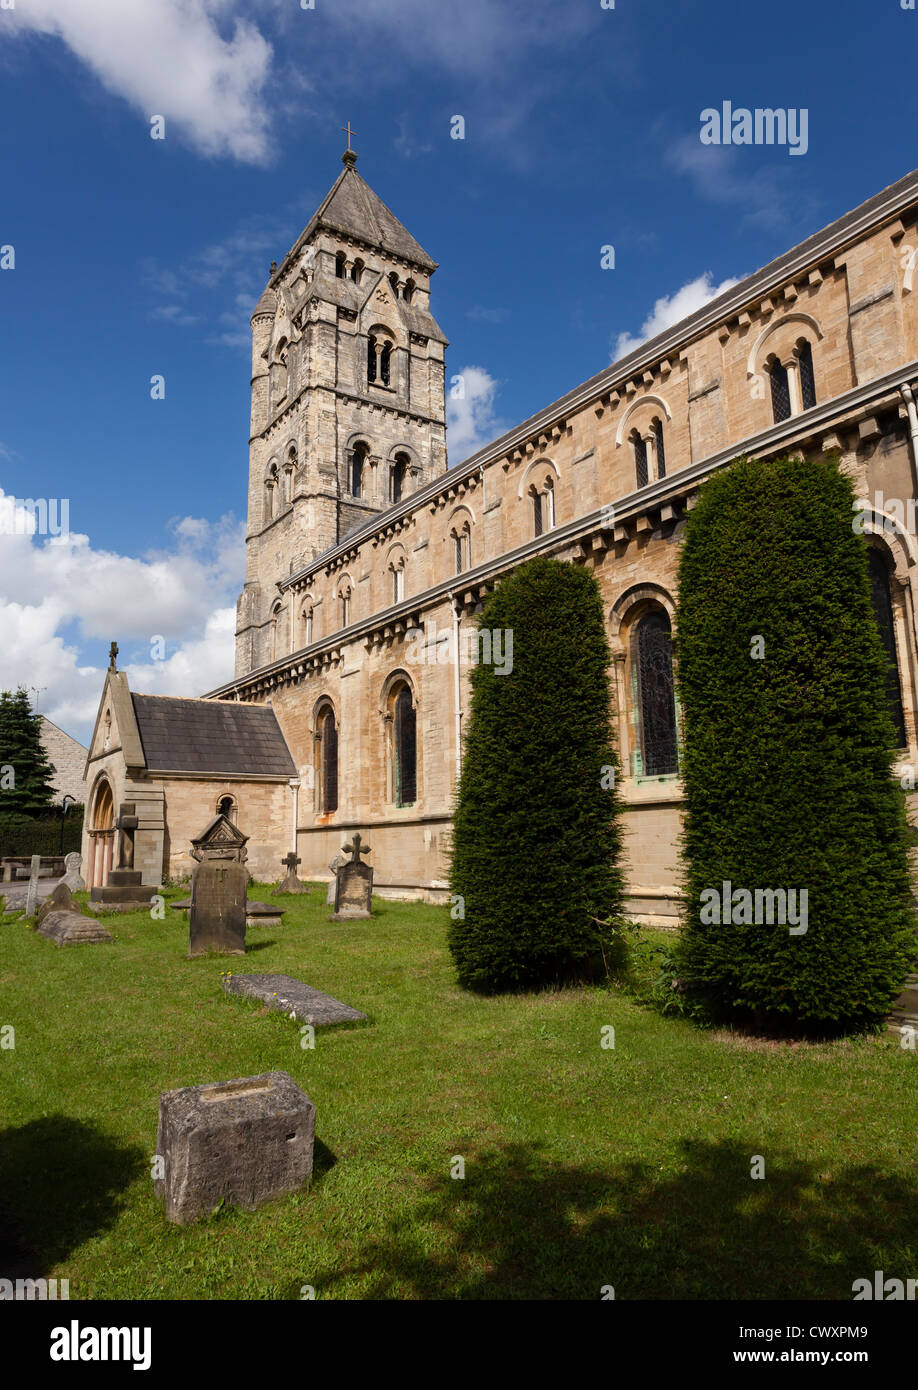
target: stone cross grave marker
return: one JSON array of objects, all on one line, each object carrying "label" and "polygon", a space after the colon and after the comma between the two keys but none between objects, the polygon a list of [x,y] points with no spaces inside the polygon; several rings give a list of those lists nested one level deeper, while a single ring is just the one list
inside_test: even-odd
[{"label": "stone cross grave marker", "polygon": [[65,874],[62,880],[72,892],[85,890],[86,885],[81,874],[81,854],[73,852],[66,855],[64,860],[65,868]]},{"label": "stone cross grave marker", "polygon": [[281,881],[276,890],[277,893],[291,893],[295,894],[308,893],[309,889],[299,879],[296,872],[297,866],[302,862],[295,852],[291,850],[281,862],[287,869],[286,877]]},{"label": "stone cross grave marker", "polygon": [[362,845],[362,836],[356,832],[351,842],[343,847],[345,851],[351,854],[351,858],[338,869],[336,877],[335,908],[334,919],[364,919],[371,917],[373,869],[361,862],[360,855],[371,853],[371,847]]}]

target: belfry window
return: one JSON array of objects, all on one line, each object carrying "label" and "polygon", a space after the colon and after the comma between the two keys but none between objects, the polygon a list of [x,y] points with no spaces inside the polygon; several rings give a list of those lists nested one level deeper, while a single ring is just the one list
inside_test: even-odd
[{"label": "belfry window", "polygon": [[383,385],[390,386],[391,344],[385,343],[380,354],[380,378]]},{"label": "belfry window", "polygon": [[802,403],[803,410],[808,410],[816,405],[815,383],[812,350],[812,345],[806,340],[798,348],[797,352]]},{"label": "belfry window", "polygon": [[889,578],[889,567],[882,552],[872,547],[869,552],[868,563],[873,607],[884,649],[887,657],[886,702],[897,740],[896,746],[901,748],[907,746],[894,620]]},{"label": "belfry window", "polygon": [[391,467],[390,478],[390,502],[395,503],[401,501],[403,494],[409,466],[409,460],[405,454],[397,454]]},{"label": "belfry window", "polygon": [[775,359],[769,369],[773,414],[775,423],[779,423],[789,418],[791,414],[790,392],[787,368]]},{"label": "belfry window", "polygon": [[361,498],[363,494],[363,476],[367,453],[367,449],[365,445],[358,444],[353,451],[351,459],[351,474],[350,485],[351,495],[356,498]]},{"label": "belfry window", "polygon": [[633,638],[632,658],[636,680],[637,706],[642,771],[644,776],[659,776],[678,772],[678,750],[670,621],[665,611],[654,609],[638,621]]},{"label": "belfry window", "polygon": [[377,341],[375,335],[370,334],[368,340],[368,381],[371,383],[377,379]]},{"label": "belfry window", "polygon": [[335,272],[336,278],[345,278],[346,274],[346,257],[344,252],[337,252],[335,259]]}]

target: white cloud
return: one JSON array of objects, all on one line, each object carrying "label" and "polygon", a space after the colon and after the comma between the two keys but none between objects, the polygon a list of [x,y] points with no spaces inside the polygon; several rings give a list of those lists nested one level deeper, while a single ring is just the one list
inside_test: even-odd
[{"label": "white cloud", "polygon": [[243,162],[261,163],[269,155],[269,111],[263,94],[272,59],[272,48],[245,12],[233,15],[236,0],[63,0],[28,0],[3,15],[14,32],[58,37],[109,91],[129,102],[148,123],[156,114],[165,117],[167,140],[172,126],[199,152],[208,156],[231,156]]},{"label": "white cloud", "polygon": [[447,441],[450,465],[457,464],[503,432],[506,426],[495,417],[494,403],[499,384],[483,367],[467,366],[457,374],[449,375],[447,393]]},{"label": "white cloud", "polygon": [[739,282],[738,277],[727,278],[718,285],[713,285],[711,272],[706,272],[694,280],[686,284],[670,296],[663,296],[655,302],[653,310],[644,321],[638,335],[623,332],[618,334],[611,360],[616,361],[630,353],[650,339],[672,327]]},{"label": "white cloud", "polygon": [[[122,667],[132,673],[133,687],[168,694],[199,695],[230,678],[233,670],[234,601],[243,577],[244,528],[230,516],[213,523],[189,517],[174,520],[168,546],[138,558],[93,548],[87,535],[37,536],[29,513],[0,492],[0,649],[4,653],[2,684],[8,688],[20,684],[38,691],[38,709],[84,742],[94,721],[105,669],[88,661],[82,651],[91,639],[119,641]],[[154,660],[154,638],[165,641],[163,660]]]}]

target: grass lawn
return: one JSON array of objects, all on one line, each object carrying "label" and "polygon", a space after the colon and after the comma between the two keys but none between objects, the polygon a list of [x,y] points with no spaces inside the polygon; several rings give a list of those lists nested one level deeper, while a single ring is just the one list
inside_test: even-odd
[{"label": "grass lawn", "polygon": [[[458,989],[446,947],[447,909],[377,901],[372,922],[329,923],[323,887],[305,900],[286,897],[283,927],[249,929],[249,957],[188,960],[186,917],[171,910],[163,923],[141,913],[102,918],[116,942],[60,949],[19,922],[0,924],[0,1024],[15,1027],[15,1048],[0,1050],[0,1227],[0,1274],[69,1277],[71,1298],[294,1299],[310,1284],[317,1298],[599,1298],[602,1285],[614,1285],[616,1298],[851,1298],[852,1281],[880,1269],[898,1278],[918,1276],[918,1058],[888,1035],[815,1045],[761,1044],[663,1017],[611,987],[485,1000]],[[228,1208],[184,1230],[167,1224],[150,1182],[160,1091],[274,1070],[287,1070],[317,1106],[316,1172],[311,1188],[250,1213]],[[314,1051],[300,1048],[300,1025],[221,992],[220,974],[226,970],[289,973],[369,1014],[370,1024],[317,1030]],[[600,1048],[602,1027],[615,1026],[615,1050]],[[763,1181],[749,1176],[754,1154],[766,1161]],[[465,1179],[450,1177],[455,1155],[465,1161]]]}]

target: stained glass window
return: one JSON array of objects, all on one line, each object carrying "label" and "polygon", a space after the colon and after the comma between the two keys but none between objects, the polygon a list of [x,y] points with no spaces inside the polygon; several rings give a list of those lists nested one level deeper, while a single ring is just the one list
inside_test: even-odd
[{"label": "stained glass window", "polygon": [[646,441],[636,434],[633,439],[635,458],[637,486],[642,487],[648,484],[648,466]]},{"label": "stained glass window", "polygon": [[779,363],[775,362],[770,369],[771,390],[774,420],[776,424],[790,417],[791,412],[789,386],[787,369]]},{"label": "stained glass window", "polygon": [[798,352],[799,369],[803,410],[809,409],[816,405],[815,383],[811,343],[807,342],[801,346]]},{"label": "stained glass window", "polygon": [[416,798],[416,713],[412,703],[411,693],[407,686],[402,686],[395,701],[394,718],[395,758],[395,799],[398,806],[414,805]]}]

